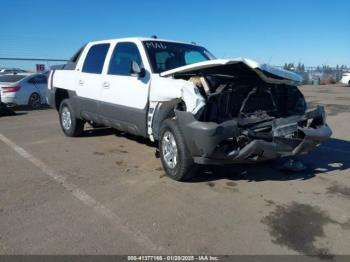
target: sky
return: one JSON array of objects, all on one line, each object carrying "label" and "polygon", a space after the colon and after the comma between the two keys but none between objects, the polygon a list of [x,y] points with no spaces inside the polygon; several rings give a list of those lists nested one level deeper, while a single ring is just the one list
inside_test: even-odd
[{"label": "sky", "polygon": [[[127,1],[99,0],[69,0],[52,1],[0,0],[0,57],[48,58],[69,59],[77,49],[89,41],[134,36],[147,36],[156,35],[161,38],[191,42],[204,46],[219,58],[245,57],[275,65],[282,65],[286,62],[303,63],[308,66],[344,64],[350,66],[350,0],[328,0],[321,1],[305,0],[235,0],[200,1],[188,0],[171,1],[131,0]],[[34,63],[18,62],[6,62],[0,60],[0,66],[32,67]]]}]

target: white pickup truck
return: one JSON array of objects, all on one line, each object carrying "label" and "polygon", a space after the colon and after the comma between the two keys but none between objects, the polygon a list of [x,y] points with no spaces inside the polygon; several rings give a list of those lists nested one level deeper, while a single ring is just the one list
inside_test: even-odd
[{"label": "white pickup truck", "polygon": [[177,180],[185,180],[195,174],[195,167],[200,164],[253,163],[259,161],[308,153],[331,136],[331,131],[325,121],[325,113],[323,107],[308,110],[303,96],[296,86],[303,80],[300,76],[292,72],[276,68],[244,58],[230,59],[217,59],[203,47],[193,44],[148,38],[125,38],[91,42],[80,49],[62,69],[51,71],[49,78],[49,104],[58,110],[60,122],[63,132],[68,136],[79,136],[83,131],[85,122],[111,127],[158,142],[161,161],[168,176]]}]

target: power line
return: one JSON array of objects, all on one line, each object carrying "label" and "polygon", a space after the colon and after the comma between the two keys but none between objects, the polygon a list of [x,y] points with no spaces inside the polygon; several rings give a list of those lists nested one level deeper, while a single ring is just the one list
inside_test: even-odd
[{"label": "power line", "polygon": [[64,59],[52,59],[42,58],[44,59],[38,58],[12,58],[4,57],[0,57],[0,60],[5,60],[22,61],[47,61],[45,62],[53,61],[66,62],[70,60]]}]

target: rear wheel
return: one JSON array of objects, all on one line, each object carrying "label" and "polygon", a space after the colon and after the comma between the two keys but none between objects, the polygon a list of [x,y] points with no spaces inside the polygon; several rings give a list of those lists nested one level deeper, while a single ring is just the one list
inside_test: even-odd
[{"label": "rear wheel", "polygon": [[60,106],[59,111],[60,124],[62,129],[65,134],[66,135],[70,137],[75,137],[81,135],[83,131],[84,127],[84,121],[75,117],[75,115],[69,99],[64,99],[66,100],[63,100]]},{"label": "rear wheel", "polygon": [[159,151],[162,164],[165,171],[168,176],[175,180],[179,181],[183,181],[188,180],[195,175],[196,171],[196,167],[190,154],[188,150],[183,136],[179,128],[174,120],[167,119],[163,122],[160,133],[159,147]]},{"label": "rear wheel", "polygon": [[39,109],[41,106],[41,98],[39,94],[37,93],[32,93],[29,98],[29,99],[28,103],[31,108],[34,109]]}]

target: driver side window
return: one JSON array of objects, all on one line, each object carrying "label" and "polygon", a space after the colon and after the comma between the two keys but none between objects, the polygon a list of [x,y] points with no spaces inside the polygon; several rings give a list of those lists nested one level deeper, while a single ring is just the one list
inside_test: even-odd
[{"label": "driver side window", "polygon": [[136,44],[129,42],[122,42],[117,44],[113,52],[110,62],[108,72],[108,74],[113,75],[117,75],[130,76],[131,74],[131,67],[132,61],[135,61],[141,68],[142,66],[142,61],[141,56],[137,47]]}]

